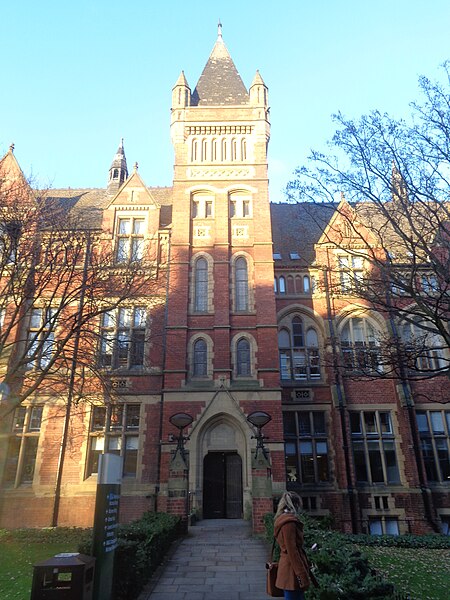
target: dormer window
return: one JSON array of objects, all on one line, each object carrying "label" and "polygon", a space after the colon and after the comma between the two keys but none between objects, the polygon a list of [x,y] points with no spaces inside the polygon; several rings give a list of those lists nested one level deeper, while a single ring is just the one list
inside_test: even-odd
[{"label": "dormer window", "polygon": [[117,263],[142,262],[144,251],[144,234],[145,218],[130,217],[128,218],[118,218],[116,249],[116,259]]},{"label": "dormer window", "polygon": [[299,260],[300,258],[300,254],[299,256],[298,252],[291,252],[290,255],[289,254],[291,260]]},{"label": "dormer window", "polygon": [[274,252],[273,255],[273,259],[274,261],[278,260],[282,260],[282,258],[281,253],[277,252]]}]

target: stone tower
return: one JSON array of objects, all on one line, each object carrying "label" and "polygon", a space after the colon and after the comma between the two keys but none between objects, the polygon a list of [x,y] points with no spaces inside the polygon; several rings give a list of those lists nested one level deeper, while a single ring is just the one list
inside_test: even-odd
[{"label": "stone tower", "polygon": [[[272,243],[268,193],[267,152],[270,130],[267,87],[258,71],[248,92],[224,43],[220,23],[218,37],[195,89],[191,90],[183,71],[172,90],[171,133],[175,156],[174,167],[170,281],[164,403],[165,423],[170,415],[182,409],[194,416],[189,443],[189,472],[192,504],[204,516],[240,516],[249,504],[252,479],[253,433],[245,417],[253,411],[265,411],[273,417],[267,428],[273,440],[282,440],[280,393],[277,356],[271,349],[276,348],[277,333],[273,285]],[[282,443],[271,446],[272,457],[280,456],[279,467],[272,470],[274,483],[283,486]],[[213,489],[220,489],[220,498],[214,495]]]}]

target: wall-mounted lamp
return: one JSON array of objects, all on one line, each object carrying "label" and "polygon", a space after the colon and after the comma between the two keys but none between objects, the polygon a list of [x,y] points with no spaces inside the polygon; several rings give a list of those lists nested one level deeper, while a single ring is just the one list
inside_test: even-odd
[{"label": "wall-mounted lamp", "polygon": [[185,442],[190,438],[183,435],[183,430],[190,425],[193,421],[193,417],[186,413],[176,413],[169,418],[170,423],[176,427],[179,431],[179,435],[174,438],[177,440],[177,447],[175,451],[175,455],[179,451],[183,459],[185,459]]},{"label": "wall-mounted lamp", "polygon": [[256,411],[251,413],[247,416],[247,420],[258,430],[255,436],[252,436],[252,439],[256,439],[257,441],[255,456],[257,459],[260,449],[267,460],[268,457],[268,451],[264,445],[264,440],[268,438],[262,433],[262,429],[265,425],[271,421],[272,417],[267,413],[263,411]]}]

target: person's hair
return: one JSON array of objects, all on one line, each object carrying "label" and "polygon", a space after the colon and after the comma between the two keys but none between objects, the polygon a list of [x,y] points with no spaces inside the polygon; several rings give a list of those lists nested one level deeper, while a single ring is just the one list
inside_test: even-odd
[{"label": "person's hair", "polygon": [[277,510],[275,515],[275,519],[285,512],[297,514],[302,507],[302,502],[301,498],[297,493],[292,491],[287,491],[289,492],[284,492],[278,504]]}]

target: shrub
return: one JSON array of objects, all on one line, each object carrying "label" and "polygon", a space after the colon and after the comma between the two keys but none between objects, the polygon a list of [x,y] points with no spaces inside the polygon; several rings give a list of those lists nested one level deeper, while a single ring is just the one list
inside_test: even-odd
[{"label": "shrub", "polygon": [[[115,551],[114,566],[113,596],[115,600],[126,600],[137,596],[167,552],[171,544],[180,534],[180,518],[170,514],[146,512],[142,518],[129,524],[119,525],[117,532],[118,540],[118,545]],[[80,553],[91,554],[92,534],[85,538],[78,548]]]},{"label": "shrub", "polygon": [[[316,576],[321,586],[317,589],[311,587],[308,592],[309,600],[368,600],[374,599],[383,600],[392,599],[395,587],[375,573],[371,568],[366,556],[352,546],[342,543],[342,535],[322,529],[314,520],[305,516],[301,518],[304,523],[305,547],[309,548],[313,543],[318,543],[318,550],[309,556],[317,566]],[[273,514],[265,515],[266,535],[268,540],[273,541]]]}]

